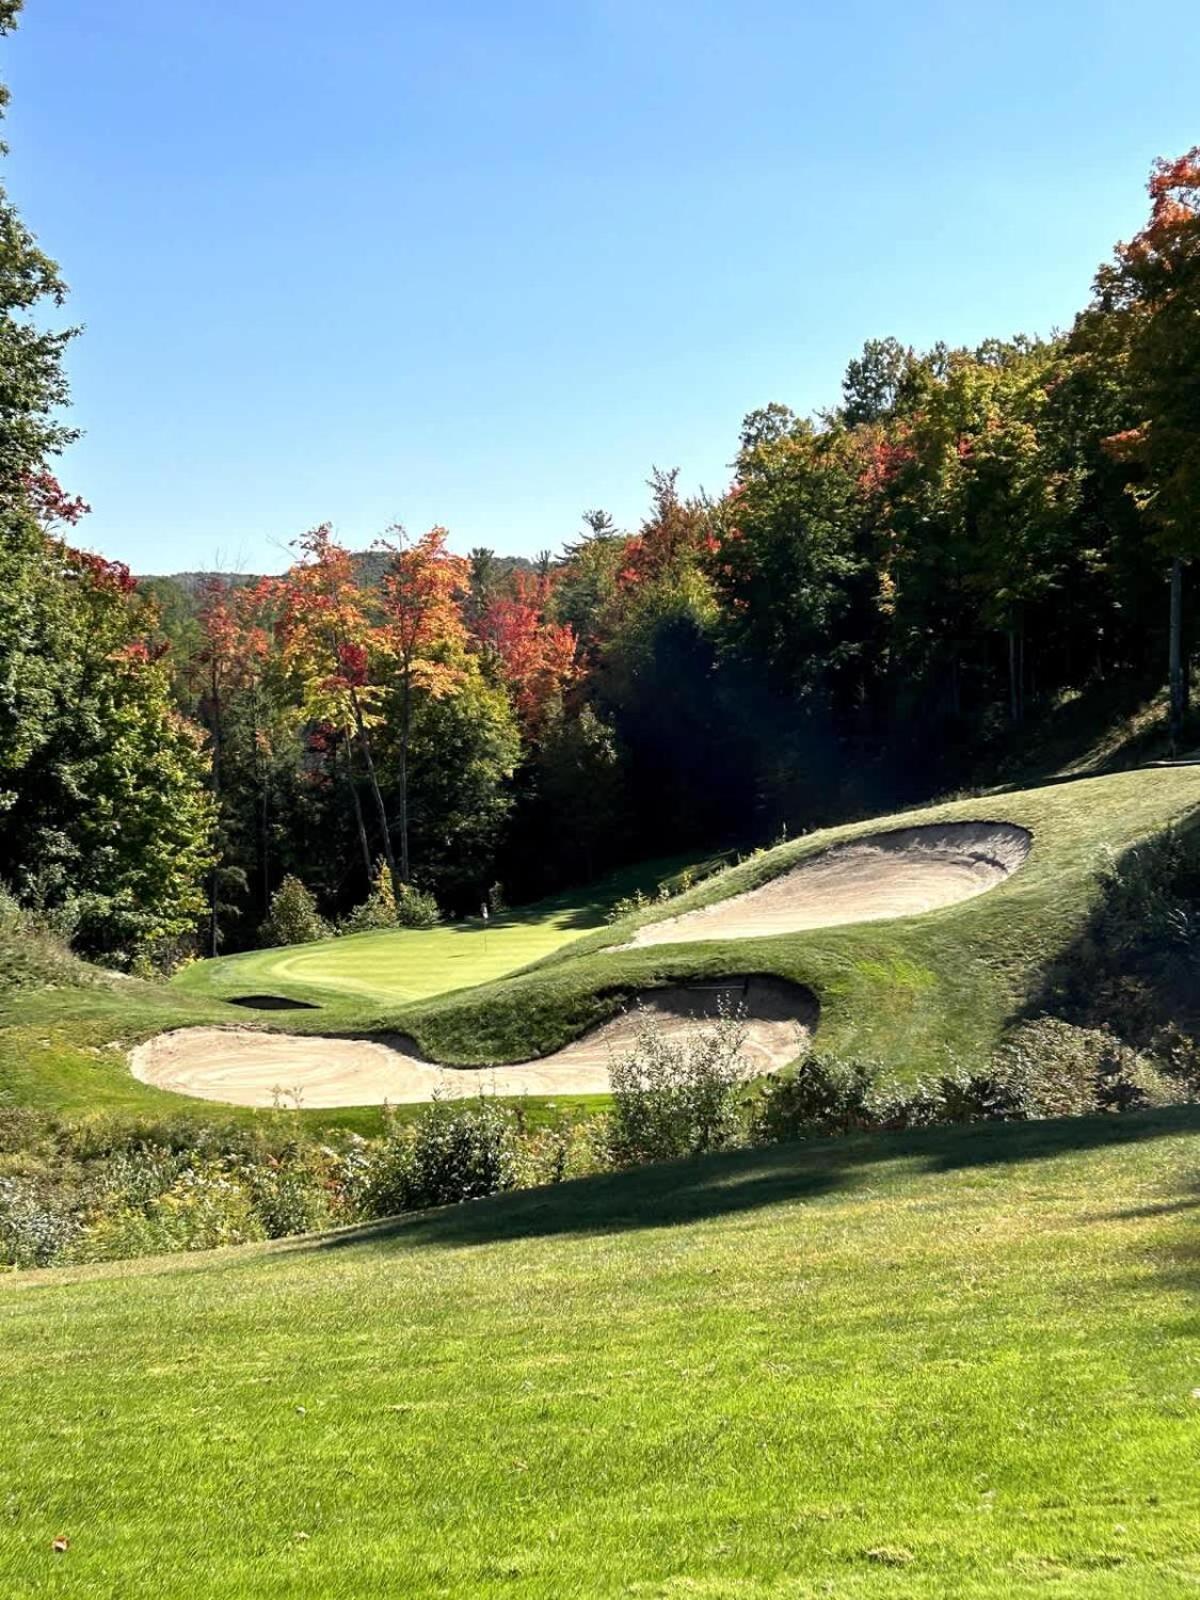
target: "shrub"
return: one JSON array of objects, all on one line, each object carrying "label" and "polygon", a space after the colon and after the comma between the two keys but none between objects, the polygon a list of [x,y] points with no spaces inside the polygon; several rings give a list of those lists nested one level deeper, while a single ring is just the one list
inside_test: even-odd
[{"label": "shrub", "polygon": [[995,1076],[1008,1101],[1008,1116],[1040,1118],[1082,1114],[1098,1110],[1121,1111],[1166,1102],[1178,1096],[1152,1062],[1104,1030],[1081,1027],[1047,1016],[1022,1026],[993,1058]]},{"label": "shrub", "polygon": [[1200,1099],[1200,1045],[1194,1037],[1176,1025],[1172,1024],[1159,1028],[1152,1037],[1150,1052],[1163,1075],[1175,1087],[1177,1098],[1188,1100]]},{"label": "shrub", "polygon": [[251,1168],[250,1191],[255,1214],[267,1237],[274,1239],[318,1230],[333,1221],[330,1193],[319,1173],[311,1164],[295,1160],[285,1163],[274,1161]]},{"label": "shrub", "polygon": [[318,912],[314,896],[298,878],[290,875],[285,877],[271,898],[268,916],[259,929],[260,942],[265,946],[282,946],[307,943],[326,937],[330,930]]},{"label": "shrub", "polygon": [[879,1116],[871,1102],[871,1092],[879,1073],[871,1064],[857,1061],[845,1062],[810,1053],[785,1077],[768,1078],[761,1086],[752,1121],[752,1138],[766,1142],[830,1136],[879,1125]]},{"label": "shrub", "polygon": [[399,926],[410,928],[431,928],[440,921],[440,911],[433,895],[420,890],[412,884],[402,884],[396,904],[396,921]]},{"label": "shrub", "polygon": [[225,1164],[214,1160],[185,1168],[170,1189],[144,1206],[124,1202],[105,1212],[84,1228],[71,1252],[72,1259],[85,1262],[112,1260],[151,1254],[203,1250],[264,1239],[266,1230],[255,1214],[249,1194]]},{"label": "shrub", "polygon": [[612,1063],[610,1071],[614,1105],[610,1127],[611,1151],[617,1162],[630,1163],[689,1155],[726,1146],[735,1141],[740,1128],[739,1105],[740,1087],[747,1074],[743,1051],[747,1031],[743,1012],[722,1008],[716,1018],[681,1037],[666,1036],[651,1012],[641,1010],[632,1047]]},{"label": "shrub", "polygon": [[517,1186],[516,1118],[512,1112],[482,1094],[476,1101],[464,1102],[435,1099],[414,1122],[396,1125],[369,1156],[363,1199],[364,1211],[375,1216],[442,1205],[486,1196]]},{"label": "shrub", "polygon": [[69,1191],[34,1178],[15,1176],[0,1176],[0,1265],[22,1268],[52,1265],[66,1258],[80,1231]]},{"label": "shrub", "polygon": [[516,1187],[523,1188],[549,1185],[607,1170],[611,1164],[609,1123],[606,1117],[588,1116],[521,1134],[516,1151]]},{"label": "shrub", "polygon": [[381,860],[376,862],[367,899],[351,911],[339,925],[339,932],[355,933],[397,926],[397,905],[389,871],[385,862]]}]

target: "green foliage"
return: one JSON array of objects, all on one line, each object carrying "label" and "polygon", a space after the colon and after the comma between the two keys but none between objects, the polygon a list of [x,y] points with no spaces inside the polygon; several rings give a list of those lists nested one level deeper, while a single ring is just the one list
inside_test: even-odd
[{"label": "green foliage", "polygon": [[[837,1135],[877,1125],[882,1118],[871,1104],[871,1092],[879,1076],[878,1068],[862,1062],[843,1062],[811,1053],[803,1058],[787,1076],[765,1081],[760,1088],[752,1119],[752,1138],[757,1142],[772,1142],[808,1137]],[[898,1106],[889,1105],[889,1121],[897,1118]]]},{"label": "green foliage", "polygon": [[339,933],[357,933],[393,927],[397,926],[397,902],[390,875],[385,860],[375,862],[369,894],[366,900],[352,910],[339,924]]},{"label": "green foliage", "polygon": [[0,581],[0,801],[6,822],[0,836],[0,866],[22,901],[72,918],[80,951],[124,963],[165,951],[187,936],[202,910],[213,813],[207,787],[207,759],[197,731],[175,711],[167,670],[138,636],[142,620],[122,572],[71,552],[20,522],[20,537],[0,557],[10,582]]},{"label": "green foliage", "polygon": [[271,898],[269,916],[258,931],[262,945],[273,947],[308,943],[325,937],[330,930],[318,911],[315,898],[299,878],[289,875],[282,882]]},{"label": "green foliage", "polygon": [[365,1181],[363,1206],[368,1215],[387,1215],[402,1211],[475,1199],[514,1187],[518,1177],[517,1124],[512,1110],[483,1095],[475,1102],[435,1100],[415,1121],[394,1126],[371,1159]]},{"label": "green foliage", "polygon": [[615,1160],[624,1164],[686,1156],[727,1146],[736,1140],[741,1129],[738,1111],[739,1089],[749,1070],[743,1054],[746,1036],[744,1012],[722,1008],[717,1016],[680,1037],[666,1034],[652,1011],[640,1011],[633,1043],[613,1060],[610,1071],[613,1103],[609,1139]]},{"label": "green foliage", "polygon": [[1165,1077],[1156,1064],[1103,1030],[1077,1027],[1057,1018],[1044,1018],[1022,1025],[998,1054],[995,1065],[996,1080],[1012,1109],[1009,1114],[1038,1117],[1084,1114],[1095,1110],[1122,1111],[1170,1103],[1184,1098],[1179,1084]]},{"label": "green foliage", "polygon": [[435,896],[410,883],[401,885],[396,900],[396,924],[401,927],[420,929],[430,929],[440,922],[440,913]]},{"label": "green foliage", "polygon": [[1119,1113],[1185,1102],[1193,1098],[1182,1073],[1174,1074],[1100,1030],[1080,1028],[1047,1016],[1021,1026],[988,1062],[975,1069],[955,1064],[933,1077],[906,1084],[888,1075],[877,1064],[837,1059],[811,1052],[784,1076],[765,1080],[758,1088],[751,1115],[751,1139],[758,1142],[828,1137],[863,1131],[898,1130],[996,1120],[1035,1120],[1109,1112]]},{"label": "green foliage", "polygon": [[70,954],[69,944],[74,924],[59,911],[39,912],[23,905],[0,883],[0,990],[13,993],[17,990],[61,983],[76,984],[88,982],[88,969]]}]

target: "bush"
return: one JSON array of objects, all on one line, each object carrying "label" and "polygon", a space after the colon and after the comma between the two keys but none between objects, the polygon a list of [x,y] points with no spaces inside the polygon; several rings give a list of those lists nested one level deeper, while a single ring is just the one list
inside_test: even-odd
[{"label": "bush", "polygon": [[867,1062],[844,1062],[811,1053],[788,1076],[769,1078],[762,1084],[752,1120],[752,1138],[763,1143],[836,1135],[881,1125],[878,1111],[872,1107],[871,1092],[877,1078],[877,1069]]},{"label": "bush", "polygon": [[434,926],[440,921],[440,912],[434,897],[409,884],[401,883],[398,894],[394,891],[390,873],[384,861],[376,863],[369,897],[341,922],[338,931],[342,933],[355,933],[396,927],[425,928]]},{"label": "bush", "polygon": [[202,1250],[260,1240],[267,1236],[262,1223],[255,1213],[249,1194],[223,1163],[213,1162],[185,1168],[170,1189],[142,1207],[125,1202],[104,1213],[84,1229],[71,1252],[71,1259],[84,1262],[105,1261],[152,1254]]},{"label": "bush", "polygon": [[641,1010],[632,1048],[611,1064],[611,1080],[614,1105],[610,1127],[611,1151],[617,1162],[631,1163],[691,1155],[733,1144],[740,1130],[740,1087],[747,1074],[743,1051],[746,1034],[744,1012],[722,1009],[714,1020],[682,1037],[667,1037],[651,1012]]},{"label": "bush", "polygon": [[307,943],[326,937],[331,930],[318,912],[314,896],[298,878],[290,875],[285,877],[271,898],[268,916],[259,929],[260,942],[265,946],[283,946]]},{"label": "bush", "polygon": [[528,1188],[549,1185],[607,1170],[611,1165],[609,1120],[601,1116],[587,1116],[522,1134],[517,1144],[515,1188]]},{"label": "bush", "polygon": [[351,911],[339,925],[339,933],[356,933],[397,926],[396,899],[386,862],[381,860],[376,862],[367,899]]},{"label": "bush", "polygon": [[423,892],[411,884],[402,884],[396,904],[396,921],[399,926],[410,928],[429,928],[438,924],[441,914],[435,898],[431,893]]},{"label": "bush", "polygon": [[482,1094],[475,1102],[436,1100],[413,1122],[396,1125],[369,1156],[363,1196],[364,1209],[369,1215],[380,1216],[483,1197],[517,1186],[517,1143],[515,1114]]},{"label": "bush", "polygon": [[272,1162],[250,1168],[250,1191],[254,1212],[268,1238],[285,1238],[292,1234],[313,1234],[334,1221],[330,1190],[322,1180],[322,1176],[309,1162]]},{"label": "bush", "polygon": [[994,1058],[994,1072],[1002,1094],[1008,1098],[1005,1114],[1016,1117],[1039,1118],[1084,1114],[1098,1110],[1122,1111],[1167,1102],[1180,1097],[1152,1062],[1104,1030],[1081,1027],[1047,1016],[1022,1026]]},{"label": "bush", "polygon": [[0,1180],[0,1264],[10,1267],[25,1268],[51,1265],[66,1258],[80,1232],[80,1223],[75,1215],[70,1192],[52,1184],[21,1176],[2,1176]]}]

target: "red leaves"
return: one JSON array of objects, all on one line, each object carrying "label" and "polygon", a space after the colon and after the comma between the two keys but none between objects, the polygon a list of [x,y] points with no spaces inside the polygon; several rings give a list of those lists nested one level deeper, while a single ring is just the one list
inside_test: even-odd
[{"label": "red leaves", "polygon": [[571,627],[547,620],[543,612],[552,587],[550,579],[516,574],[514,597],[493,600],[479,621],[478,632],[481,643],[494,654],[523,727],[530,736],[540,728],[551,706],[580,675],[576,637]]},{"label": "red leaves", "polygon": [[128,596],[136,592],[137,584],[125,563],[106,559],[92,552],[78,550],[69,546],[63,546],[69,565],[80,575],[92,583],[97,589]]},{"label": "red leaves", "polygon": [[157,664],[166,656],[170,648],[169,640],[162,640],[151,643],[143,639],[131,641],[111,653],[110,659],[133,669]]},{"label": "red leaves", "polygon": [[356,687],[363,687],[368,680],[369,658],[366,646],[358,642],[348,641],[337,644],[336,656],[341,676],[347,684]]},{"label": "red leaves", "polygon": [[45,532],[63,525],[74,526],[92,509],[81,497],[67,495],[54,475],[47,470],[42,469],[25,475],[24,484],[32,511]]},{"label": "red leaves", "polygon": [[1147,225],[1128,243],[1117,248],[1118,259],[1126,271],[1139,280],[1164,274],[1169,279],[1182,262],[1200,248],[1200,145],[1173,160],[1158,159],[1148,183],[1152,212]]}]

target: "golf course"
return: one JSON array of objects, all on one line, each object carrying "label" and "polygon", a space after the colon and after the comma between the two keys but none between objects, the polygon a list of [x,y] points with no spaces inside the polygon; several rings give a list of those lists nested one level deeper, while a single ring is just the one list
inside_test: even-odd
[{"label": "golf course", "polygon": [[[1200,1509],[1190,1451],[1196,1413],[1194,1228],[1200,1113],[1185,1107],[1100,1117],[942,1129],[737,1151],[591,1178],[306,1238],[182,1257],[17,1274],[0,1283],[0,1427],[7,1442],[0,1568],[5,1594],[158,1594],[169,1548],[173,1593],[321,1595],[383,1591],[400,1565],[410,1595],[733,1594],[1185,1596],[1200,1583]],[[266,1042],[280,1071],[348,1051],[335,1076],[351,1105],[359,1052],[420,1039],[430,1058],[502,1060],[544,1040],[543,1096],[572,1061],[570,1037],[599,1040],[589,1071],[627,1043],[617,1006],[631,995],[720,993],[716,975],[758,974],[759,1011],[801,1015],[814,1036],[869,1050],[909,1074],[947,1050],[982,1050],[1013,1024],[1051,962],[1087,925],[1105,866],[1196,812],[1200,769],[1184,765],[1080,779],[853,823],[754,855],[672,898],[608,922],[604,910],[626,878],[568,904],[500,914],[486,933],[476,924],[370,934],[192,964],[167,989],[86,981],[35,990],[45,1042],[75,1090],[71,1062],[93,1022],[133,1024],[118,1050],[85,1059],[97,1102],[191,1105],[212,1089],[233,1099],[244,1073],[260,1118],[279,1119],[252,1048]],[[204,1039],[187,1093],[137,1081],[124,1054],[151,1024],[147,1043]],[[784,1068],[801,1043],[785,1033],[769,1070]],[[478,1084],[479,1069],[448,1066],[438,1076]],[[245,994],[306,1009],[237,1006]]]},{"label": "golf course", "polygon": [[1191,13],[1148,18],[1119,7],[867,8],[271,4],[207,7],[0,0],[0,1600],[1200,1600],[1200,171]]},{"label": "golf course", "polygon": [[[604,1092],[609,1018],[673,982],[708,984],[740,975],[769,975],[796,987],[795,1024],[809,1034],[818,1021],[822,1046],[863,1054],[909,1074],[933,1067],[947,1050],[976,1055],[995,1045],[1053,956],[1086,924],[1101,865],[1192,810],[1200,799],[1200,769],[1183,766],[1089,778],[858,823],[808,836],[726,869],[682,895],[605,924],[594,901],[571,911],[508,913],[485,933],[481,924],[372,934],[194,964],[172,986],[190,999],[222,997],[238,1022],[172,1032],[136,1054],[136,1076],[158,1088],[268,1107],[285,1095],[301,1108],[426,1099],[440,1081],[452,1093],[596,1094]],[[771,1034],[770,1057],[778,1068],[801,1051]],[[761,1023],[769,1031],[784,1021],[776,1004]],[[305,1009],[262,1009],[267,1001],[301,1003]],[[503,1063],[533,1061],[528,1073]]]}]

